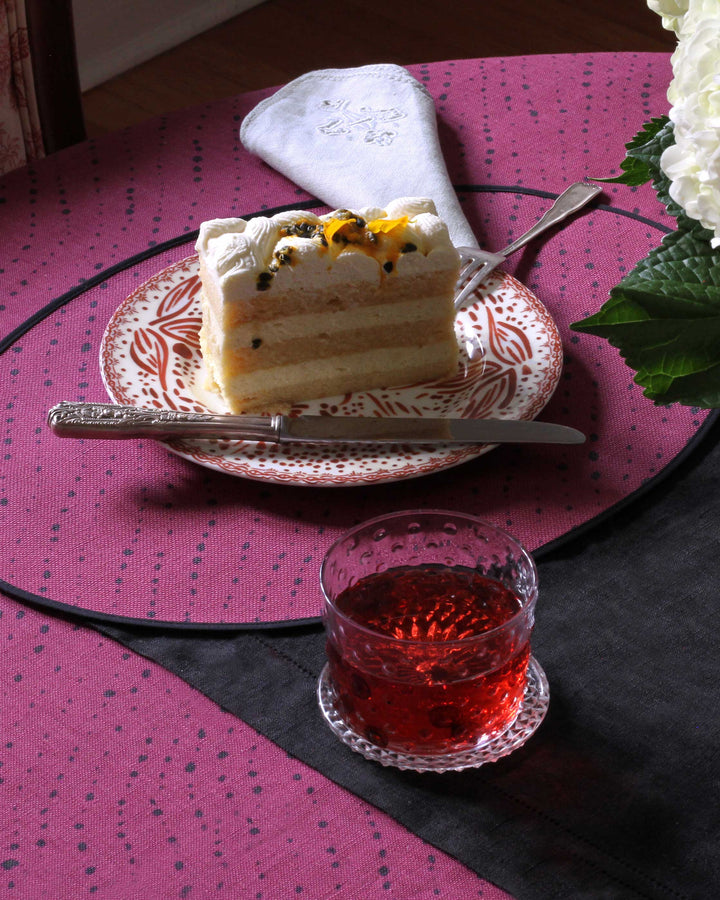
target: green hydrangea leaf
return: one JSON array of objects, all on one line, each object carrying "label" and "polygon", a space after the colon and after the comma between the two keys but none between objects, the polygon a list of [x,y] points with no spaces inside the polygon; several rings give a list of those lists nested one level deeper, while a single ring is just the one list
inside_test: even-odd
[{"label": "green hydrangea leaf", "polygon": [[643,387],[645,396],[659,404],[681,403],[685,405],[712,408],[720,407],[720,260],[706,237],[698,238],[696,232],[677,231],[670,234],[611,291],[608,300],[597,313],[571,326],[574,331],[602,336],[618,349],[625,362],[636,372],[635,381]]},{"label": "green hydrangea leaf", "polygon": [[600,336],[616,347],[627,364],[636,372],[635,381],[643,387],[645,396],[661,405],[674,403],[703,408],[720,408],[720,250],[711,248],[712,233],[687,215],[670,196],[670,181],[659,166],[662,153],[674,143],[673,125],[667,116],[650,121],[626,147],[628,156],[621,166],[625,174],[608,180],[635,186],[651,180],[659,199],[677,221],[677,230],[667,235],[610,293],[608,299],[598,312],[570,326],[574,331]]},{"label": "green hydrangea leaf", "polygon": [[603,178],[593,179],[601,182],[612,183],[620,183],[632,186],[638,186],[655,179],[660,171],[659,166],[659,158],[666,146],[672,145],[672,124],[667,116],[653,118],[650,122],[644,124],[642,130],[626,145],[627,155],[619,167],[624,171],[621,175],[611,178]]},{"label": "green hydrangea leaf", "polygon": [[655,289],[665,297],[671,293],[710,298],[720,283],[720,256],[717,249],[713,249],[710,244],[711,233],[694,221],[694,227],[688,230],[678,230],[665,236],[658,247],[654,248],[623,280],[619,286],[624,288],[643,287],[647,289],[647,282],[657,282]]}]

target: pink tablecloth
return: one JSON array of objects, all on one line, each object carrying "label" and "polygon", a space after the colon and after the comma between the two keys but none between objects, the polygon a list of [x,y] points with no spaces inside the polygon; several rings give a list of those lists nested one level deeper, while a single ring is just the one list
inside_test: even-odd
[{"label": "pink tablecloth", "polygon": [[[604,205],[515,257],[507,267],[552,311],[567,353],[563,378],[544,416],[585,430],[590,440],[582,449],[503,448],[464,466],[417,480],[367,488],[318,489],[264,484],[209,472],[146,443],[81,445],[54,439],[44,426],[45,410],[61,399],[106,400],[98,370],[97,348],[110,315],[131,289],[171,261],[190,254],[192,233],[206,217],[247,214],[312,199],[242,150],[236,134],[241,119],[268,90],[183,112],[85,144],[7,176],[0,185],[4,334],[0,367],[5,388],[5,460],[0,480],[3,541],[0,596],[4,711],[0,755],[3,802],[1,887],[10,897],[141,896],[356,897],[506,896],[473,873],[286,754],[163,669],[52,613],[53,604],[152,622],[184,624],[273,623],[311,619],[318,614],[317,570],[324,548],[350,523],[385,510],[425,505],[468,509],[507,527],[536,549],[624,500],[674,461],[702,425],[705,415],[685,408],[657,409],[645,399],[615,352],[596,338],[571,334],[568,323],[597,308],[612,285],[659,240],[669,221],[649,188],[608,187]],[[411,67],[435,97],[449,170],[480,240],[498,247],[524,230],[570,181],[617,172],[625,142],[651,116],[665,112],[669,62],[664,54],[601,54],[459,61]]]},{"label": "pink tablecloth", "polygon": [[[158,271],[193,252],[192,233],[205,217],[253,213],[310,198],[237,145],[237,124],[266,91],[178,115],[67,152],[7,180],[4,246],[8,248],[6,322],[20,329],[0,360],[0,368],[12,402],[6,440],[4,528],[8,541],[1,577],[22,597],[143,621],[218,625],[286,622],[317,618],[320,601],[316,575],[324,548],[352,523],[398,508],[419,506],[460,508],[504,525],[534,549],[567,533],[623,500],[673,461],[705,417],[687,408],[658,409],[645,399],[616,352],[600,339],[570,333],[568,324],[595,310],[629,267],[657,244],[669,222],[650,188],[608,187],[606,202],[512,259],[509,268],[549,310],[559,328],[566,360],[560,384],[542,417],[573,425],[589,436],[585,447],[505,446],[453,469],[398,484],[316,489],[235,478],[179,460],[159,444],[61,441],[42,425],[48,408],[62,399],[107,400],[98,365],[99,345],[109,320],[123,298]],[[625,142],[648,116],[649,97],[662,112],[668,71],[665,57],[601,55],[591,59],[550,57],[437,64],[413,69],[435,95],[448,165],[471,223],[485,246],[500,247],[526,229],[570,181],[617,171]],[[500,333],[509,354],[526,352]],[[52,310],[38,321],[27,318],[48,304]]]}]

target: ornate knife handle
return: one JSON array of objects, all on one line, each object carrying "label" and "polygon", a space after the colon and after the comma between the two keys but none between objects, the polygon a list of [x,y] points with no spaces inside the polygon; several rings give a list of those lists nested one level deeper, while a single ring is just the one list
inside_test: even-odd
[{"label": "ornate knife handle", "polygon": [[207,413],[195,413],[161,409],[149,409],[111,404],[91,403],[64,401],[52,408],[48,413],[47,423],[54,433],[60,437],[125,439],[147,437],[155,439],[165,439],[176,437],[278,442],[282,423],[282,416],[236,416]]}]

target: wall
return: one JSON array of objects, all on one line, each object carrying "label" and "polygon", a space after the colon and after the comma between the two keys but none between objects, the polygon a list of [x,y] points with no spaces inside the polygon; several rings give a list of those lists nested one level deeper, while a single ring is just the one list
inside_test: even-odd
[{"label": "wall", "polygon": [[151,0],[72,0],[81,90],[85,91],[109,79],[258,4],[262,0]]}]

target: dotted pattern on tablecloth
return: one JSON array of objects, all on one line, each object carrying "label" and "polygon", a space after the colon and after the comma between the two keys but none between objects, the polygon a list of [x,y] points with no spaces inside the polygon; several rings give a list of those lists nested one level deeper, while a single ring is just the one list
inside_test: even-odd
[{"label": "dotted pattern on tablecloth", "polygon": [[[563,336],[565,362],[561,381],[542,417],[581,429],[589,438],[584,446],[506,445],[463,466],[416,480],[367,488],[310,488],[247,481],[192,465],[151,441],[110,442],[59,440],[43,425],[47,409],[62,399],[106,400],[97,362],[101,335],[120,298],[188,247],[176,248],[122,272],[59,308],[24,335],[0,359],[0,372],[9,392],[4,425],[5,457],[0,483],[6,543],[3,581],[29,594],[109,615],[183,623],[250,623],[308,619],[320,614],[317,574],[324,550],[341,531],[363,519],[401,508],[434,507],[466,510],[514,531],[532,550],[589,520],[642,486],[673,460],[704,421],[705,414],[682,406],[661,410],[643,398],[628,369],[606,341],[570,332],[568,324],[596,308],[625,269],[657,243],[663,233],[644,222],[603,209],[591,211],[512,264],[516,275],[548,306]],[[478,193],[489,228],[516,216],[527,223],[547,205],[544,198],[526,194]]]},{"label": "dotted pattern on tablecloth", "polygon": [[[0,193],[16,214],[7,236],[5,328],[19,327],[33,311],[94,277],[108,276],[18,337],[0,359],[0,372],[8,397],[3,424],[4,468],[0,476],[0,511],[6,536],[1,577],[13,592],[117,616],[181,623],[251,623],[307,619],[319,614],[317,571],[324,550],[343,529],[366,517],[401,508],[431,506],[468,510],[511,529],[532,549],[553,540],[625,498],[674,459],[701,424],[705,415],[686,408],[658,409],[644,399],[616,352],[602,340],[569,332],[569,323],[597,309],[624,273],[658,243],[669,220],[650,187],[607,186],[612,208],[586,211],[571,224],[511,258],[507,266],[550,310],[564,338],[565,364],[562,380],[543,417],[578,427],[589,436],[585,447],[563,448],[505,446],[452,472],[370,489],[311,490],[246,482],[181,462],[157,444],[59,441],[43,427],[47,409],[61,399],[106,400],[96,358],[104,328],[119,302],[160,268],[192,252],[192,234],[205,217],[254,213],[278,204],[307,203],[307,195],[240,147],[237,136],[238,123],[268,90],[152,121],[109,138],[88,142],[5,178]],[[501,247],[539,217],[551,196],[582,176],[616,173],[628,138],[649,115],[663,112],[669,68],[664,53],[460,61],[411,67],[436,98],[444,153],[467,214],[482,242]],[[180,242],[184,233],[189,241],[116,273],[127,257]]]},{"label": "dotted pattern on tablecloth", "polygon": [[[259,899],[341,897],[483,898],[487,900],[509,900],[508,895],[484,881],[445,854],[418,840],[386,815],[337,787],[159,667],[90,631],[45,616],[5,600],[1,622],[5,650],[2,656],[3,725],[0,743],[0,792],[3,814],[0,824],[0,894],[20,900],[85,896],[137,898],[245,897]],[[335,740],[318,715],[319,739]]]}]

